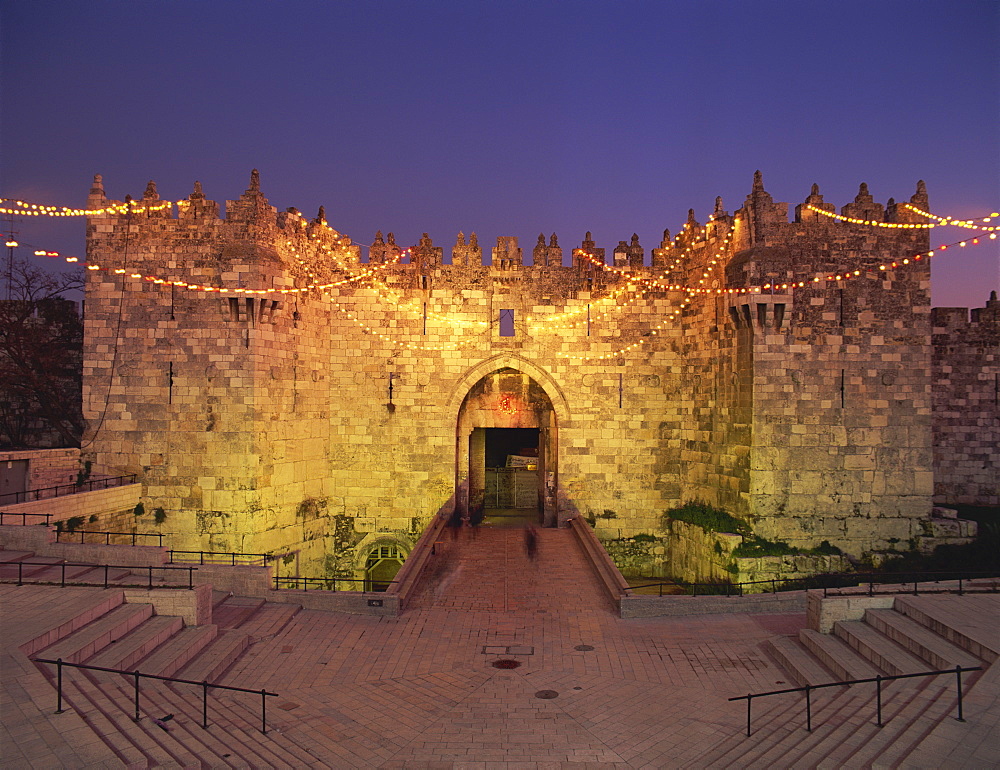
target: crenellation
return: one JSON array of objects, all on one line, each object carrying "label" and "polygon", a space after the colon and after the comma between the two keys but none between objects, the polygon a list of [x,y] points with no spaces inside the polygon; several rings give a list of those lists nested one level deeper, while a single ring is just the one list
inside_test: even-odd
[{"label": "crenellation", "polygon": [[[556,235],[539,235],[528,266],[515,236],[499,236],[487,266],[476,236],[459,233],[449,257],[425,233],[404,259],[392,233],[377,232],[364,261],[358,246],[327,224],[323,208],[310,220],[293,208],[279,213],[264,199],[256,171],[240,200],[228,202],[225,220],[198,185],[173,218],[98,214],[88,222],[88,259],[113,269],[120,266],[127,232],[130,267],[153,276],[167,269],[171,283],[122,279],[104,271],[88,273],[84,381],[89,453],[99,467],[142,475],[146,506],[163,506],[181,547],[297,553],[303,573],[364,577],[365,558],[379,542],[409,548],[432,517],[474,506],[483,492],[483,428],[524,427],[539,431],[541,515],[550,526],[578,513],[595,521],[608,538],[663,537],[660,513],[689,499],[710,502],[753,524],[759,535],[811,548],[825,539],[856,556],[920,534],[934,498],[949,493],[934,474],[942,461],[930,451],[941,420],[954,420],[953,443],[978,430],[955,415],[958,399],[987,414],[989,405],[964,373],[960,392],[950,354],[940,351],[976,327],[959,369],[986,355],[997,326],[996,301],[972,315],[930,312],[927,261],[881,272],[877,266],[926,250],[926,229],[868,229],[796,207],[795,219],[765,191],[759,172],[744,205],[730,216],[719,198],[705,226],[691,213],[676,241],[666,230],[649,263],[636,234],[613,250],[613,272],[588,231],[567,269]],[[950,473],[983,486],[969,464],[954,453]],[[499,311],[513,311],[513,336],[499,335]],[[96,177],[87,205],[105,202],[102,179]],[[880,208],[860,192],[852,205],[874,213]],[[805,202],[831,212],[815,185]],[[189,291],[172,280],[204,284],[219,291]],[[947,390],[955,399],[945,410],[939,395]],[[655,569],[668,569],[669,547]],[[904,217],[898,206],[884,216]]]}]

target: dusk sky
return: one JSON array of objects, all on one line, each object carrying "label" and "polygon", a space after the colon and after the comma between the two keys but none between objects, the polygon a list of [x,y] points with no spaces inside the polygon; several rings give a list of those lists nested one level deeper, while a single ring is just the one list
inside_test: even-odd
[{"label": "dusk sky", "polygon": [[[866,181],[877,201],[908,199],[920,178],[926,180],[933,212],[960,217],[984,217],[1000,207],[1000,2],[990,1],[730,2],[457,1],[351,2],[4,0],[0,4],[0,196],[48,204],[83,207],[93,174],[102,173],[109,197],[140,196],[151,178],[165,199],[185,198],[199,179],[208,197],[223,202],[244,192],[252,167],[260,169],[262,191],[278,209],[294,206],[311,216],[324,204],[330,225],[367,245],[378,229],[395,232],[399,244],[412,245],[424,231],[448,251],[458,231],[476,232],[487,251],[498,235],[516,235],[528,254],[540,232],[556,232],[565,250],[579,244],[588,229],[607,251],[636,231],[646,251],[658,245],[664,227],[676,233],[691,207],[704,222],[719,194],[730,212],[742,205],[757,168],[774,200],[801,203],[814,181],[839,210]],[[980,306],[1000,283],[1000,239],[934,258],[934,305]],[[84,220],[35,218],[14,223],[24,244],[83,256]],[[942,227],[932,231],[932,246],[960,240],[968,231]]]}]

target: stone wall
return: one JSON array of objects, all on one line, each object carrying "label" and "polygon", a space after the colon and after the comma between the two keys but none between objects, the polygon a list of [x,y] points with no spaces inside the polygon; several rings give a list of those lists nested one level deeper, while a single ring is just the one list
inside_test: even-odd
[{"label": "stone wall", "polygon": [[0,452],[0,462],[28,460],[28,468],[27,489],[32,490],[73,483],[77,480],[80,452],[79,448],[55,448],[57,449],[9,450]]},{"label": "stone wall", "polygon": [[[676,239],[666,233],[647,266],[637,237],[618,246],[611,269],[588,232],[566,266],[556,237],[540,237],[528,266],[515,237],[499,237],[488,266],[476,236],[459,235],[450,257],[426,235],[407,252],[378,232],[365,260],[359,247],[318,217],[271,208],[254,173],[246,193],[220,211],[197,187],[174,216],[151,184],[131,215],[105,214],[89,218],[84,407],[90,427],[87,456],[101,472],[142,474],[144,506],[165,508],[176,548],[297,554],[303,575],[355,577],[371,550],[390,543],[407,554],[432,517],[466,509],[476,494],[482,447],[471,446],[477,428],[524,427],[540,430],[543,511],[549,525],[580,514],[599,523],[598,536],[608,540],[661,535],[661,513],[689,499],[713,503],[752,523],[765,536],[809,547],[824,539],[856,554],[912,532],[931,507],[929,275],[924,264],[908,258],[926,246],[925,230],[876,228],[829,221],[799,208],[795,222],[766,192],[758,176],[744,206],[731,215],[717,205],[705,226],[690,218]],[[865,188],[844,212],[904,224],[909,213],[873,204]],[[719,570],[680,545],[674,551],[692,575],[714,580]],[[98,210],[110,203],[97,179],[87,206]],[[807,201],[829,208],[815,189]],[[512,336],[501,328],[501,314],[512,323]],[[922,187],[911,200],[927,204]]]},{"label": "stone wall", "polygon": [[933,406],[934,414],[934,501],[946,505],[1000,505],[1000,303],[994,290],[984,308],[974,308],[970,314],[967,308],[935,308],[932,315],[934,350]]},{"label": "stone wall", "polygon": [[[127,521],[139,500],[143,485],[136,483],[106,489],[75,493],[59,497],[2,506],[5,513],[28,514],[51,514],[51,523],[67,520],[74,517],[83,517],[85,528],[98,529],[98,525],[90,521],[91,517],[96,517],[95,522],[106,522],[110,520]],[[5,523],[10,523],[16,520],[12,517],[5,517]],[[27,523],[32,524],[37,522],[29,517]],[[107,531],[133,531],[116,529]]]}]

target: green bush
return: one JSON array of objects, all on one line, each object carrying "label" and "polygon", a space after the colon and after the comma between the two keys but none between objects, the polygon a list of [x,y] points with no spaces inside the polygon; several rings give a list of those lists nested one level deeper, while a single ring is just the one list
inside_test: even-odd
[{"label": "green bush", "polygon": [[72,532],[81,527],[82,527],[85,522],[85,518],[82,516],[75,516],[68,519],[65,523],[67,532]]},{"label": "green bush", "polygon": [[159,525],[163,523],[167,519],[167,514],[162,507],[157,507],[153,509],[154,522]]},{"label": "green bush", "polygon": [[771,541],[756,535],[745,536],[744,541],[733,550],[732,554],[733,558],[748,557],[781,556],[798,554],[802,553],[801,549],[796,548],[783,541]]},{"label": "green bush", "polygon": [[748,535],[752,533],[750,526],[745,522],[734,517],[725,511],[704,503],[696,501],[691,501],[679,507],[666,511],[663,516],[665,527],[671,520],[684,522],[700,527],[707,532],[718,532]]},{"label": "green bush", "polygon": [[631,539],[636,542],[649,542],[647,543],[657,542],[658,538],[649,534],[641,533],[633,536]]},{"label": "green bush", "polygon": [[136,505],[133,510],[134,516],[139,517],[145,514],[145,508],[143,503],[139,501]]}]

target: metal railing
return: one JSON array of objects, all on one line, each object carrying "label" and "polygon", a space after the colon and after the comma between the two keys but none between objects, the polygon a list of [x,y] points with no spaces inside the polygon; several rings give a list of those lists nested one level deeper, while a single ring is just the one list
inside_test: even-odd
[{"label": "metal railing", "polygon": [[271,560],[282,558],[282,554],[276,555],[257,553],[192,551],[178,550],[168,550],[168,563],[197,563],[202,565],[221,564],[252,566],[265,566]]},{"label": "metal railing", "polygon": [[[106,589],[113,585],[117,587],[144,587],[148,589],[159,588],[180,588],[193,589],[193,573],[198,567],[166,566],[154,566],[116,565],[69,562],[43,562],[19,561],[0,564],[0,582],[11,582],[14,576],[8,577],[2,573],[17,564],[17,585],[22,586],[27,582],[31,584],[57,584],[63,587],[70,585],[96,586],[101,585]],[[153,570],[173,571],[188,571],[188,581],[187,586],[171,584],[153,584]],[[66,568],[86,567],[90,570],[103,570],[103,582],[79,580],[80,575],[71,576],[70,580],[66,580]],[[147,581],[143,583],[125,583],[109,579],[110,570],[125,570],[129,574],[135,574],[136,569],[147,573]],[[60,577],[58,581],[50,580],[25,580],[54,569],[60,569]],[[26,575],[24,574],[24,566],[32,566],[41,568]]]},{"label": "metal railing", "polygon": [[[839,594],[833,592],[839,589],[856,589],[867,584],[869,596],[879,593],[904,593],[919,596],[921,584],[925,593],[956,590],[959,595],[969,592],[1000,592],[1000,577],[996,572],[980,571],[942,571],[918,573],[911,572],[893,573],[829,573],[799,578],[776,578],[768,580],[738,582],[692,583],[666,580],[627,586],[634,589],[659,587],[659,596],[663,596],[664,587],[684,589],[685,595],[700,596],[716,595],[721,596],[743,596],[748,594],[773,593],[810,589],[823,589],[824,597]],[[971,580],[994,580],[987,586],[968,585]],[[745,587],[770,586],[770,591],[746,591]],[[943,587],[941,583],[957,583],[957,588]]]},{"label": "metal railing", "polygon": [[964,722],[962,695],[962,672],[981,671],[982,666],[964,667],[956,665],[954,669],[938,670],[896,675],[878,676],[871,678],[840,681],[779,690],[733,697],[728,699],[730,701],[747,700],[747,736],[751,736],[751,707],[753,699],[788,693],[806,692],[806,709],[807,731],[812,732],[811,692],[818,689],[867,683],[876,683],[877,723],[879,727],[883,727],[882,710],[882,683],[893,680],[949,674],[956,674],[957,700],[957,721]]},{"label": "metal railing", "polygon": [[362,591],[383,592],[399,581],[393,580],[388,581],[367,579],[302,577],[290,576],[280,576],[274,575],[274,590],[284,589],[299,590],[316,590],[339,591],[337,584],[341,582],[358,583],[364,584]]},{"label": "metal railing", "polygon": [[137,474],[130,474],[121,476],[90,480],[79,483],[75,483],[23,491],[0,494],[0,505],[15,504],[59,497],[82,492],[94,491],[128,485],[136,482]]},{"label": "metal railing", "polygon": [[134,532],[128,533],[77,529],[71,530],[65,529],[57,529],[56,534],[56,542],[68,542],[68,537],[73,536],[80,535],[79,544],[86,544],[85,535],[97,535],[105,537],[104,545],[111,545],[110,538],[113,536],[119,536],[131,539],[131,546],[137,545],[137,538],[158,538],[157,546],[162,548],[164,533],[142,533]]},{"label": "metal railing", "polygon": [[12,512],[0,512],[0,525],[6,524],[5,519],[7,517],[20,517],[22,526],[27,524],[26,517],[38,517],[42,519],[42,521],[32,522],[35,524],[40,524],[49,525],[51,517],[55,514],[49,513],[34,513]]},{"label": "metal railing", "polygon": [[255,690],[206,682],[202,682],[142,673],[138,671],[131,671],[65,662],[60,658],[55,660],[39,658],[32,658],[33,662],[57,665],[57,714],[63,713],[62,670],[64,666],[86,670],[120,674],[133,679],[134,695],[134,721],[140,722],[140,680],[144,678],[167,682],[194,685],[202,688],[202,729],[208,729],[208,688],[255,694],[261,695],[261,733],[266,734],[266,697],[276,697],[277,693],[268,692],[264,689]]}]

